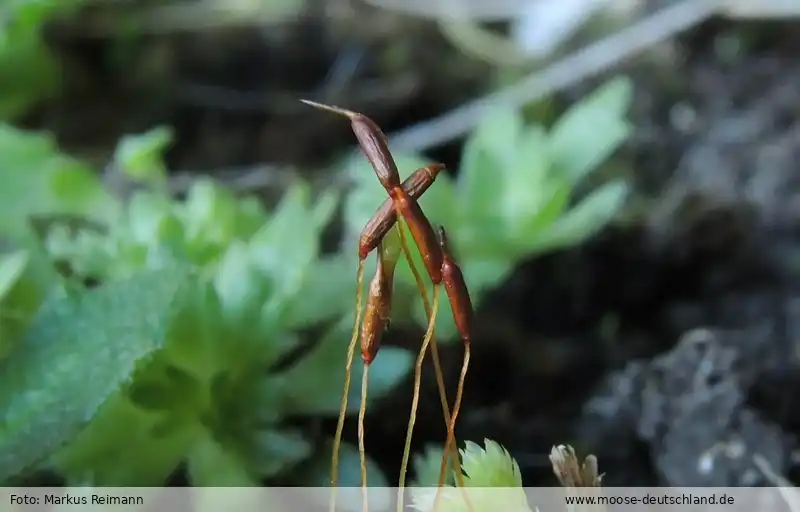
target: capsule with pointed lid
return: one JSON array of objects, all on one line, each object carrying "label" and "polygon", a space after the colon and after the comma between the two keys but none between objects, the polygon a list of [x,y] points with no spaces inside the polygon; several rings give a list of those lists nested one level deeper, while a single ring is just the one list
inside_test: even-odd
[{"label": "capsule with pointed lid", "polygon": [[352,129],[364,154],[372,166],[381,184],[387,191],[400,186],[400,176],[395,162],[390,152],[386,136],[377,124],[365,115],[339,107],[302,99],[303,103],[316,108],[329,111],[346,117],[350,120]]},{"label": "capsule with pointed lid", "polygon": [[401,252],[401,248],[397,235],[390,232],[380,245],[377,261],[376,272],[370,283],[365,313],[361,328],[361,349],[362,359],[365,364],[370,364],[375,358],[380,348],[383,333],[390,324],[394,274]]},{"label": "capsule with pointed lid", "polygon": [[471,335],[473,312],[473,307],[467,286],[460,268],[451,256],[448,239],[444,228],[440,226],[438,230],[438,239],[442,255],[442,279],[451,307],[455,324],[463,342],[467,344],[471,343]]}]

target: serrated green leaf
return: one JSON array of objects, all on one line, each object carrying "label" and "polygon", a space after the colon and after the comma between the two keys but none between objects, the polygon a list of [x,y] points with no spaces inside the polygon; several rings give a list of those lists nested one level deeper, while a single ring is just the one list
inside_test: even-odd
[{"label": "serrated green leaf", "polygon": [[106,284],[77,298],[63,298],[45,303],[34,319],[25,339],[0,365],[0,409],[3,413],[0,425],[0,481],[17,474],[52,453],[78,433],[93,417],[105,400],[128,382],[139,364],[163,346],[177,294],[187,278],[187,272],[179,267],[156,271],[143,271],[126,280]]},{"label": "serrated green leaf", "polygon": [[[441,492],[438,510],[446,512],[465,512],[469,510],[507,510],[517,512],[528,512],[532,510],[522,487],[521,475],[517,463],[499,443],[486,439],[484,448],[470,441],[466,441],[464,449],[460,450],[462,458],[462,467],[465,488],[446,487],[441,489],[421,488],[414,489],[412,496],[413,508],[421,512],[433,512],[434,502],[437,492]],[[491,488],[503,488],[502,492],[493,492]],[[463,497],[468,496],[470,505],[469,507]]]},{"label": "serrated green leaf", "polygon": [[538,253],[542,253],[576,245],[594,235],[607,225],[618,213],[628,195],[628,186],[623,180],[616,180],[608,183],[596,190],[557,220],[546,230],[542,232],[527,245],[526,250]]},{"label": "serrated green leaf", "polygon": [[28,252],[24,250],[20,250],[0,256],[0,301],[5,298],[22,275],[29,260]]},{"label": "serrated green leaf", "polygon": [[465,441],[465,448],[460,450],[462,462],[462,469],[465,476],[465,487],[522,487],[521,473],[517,462],[504,448],[494,441],[485,439],[485,448],[471,441]]},{"label": "serrated green leaf", "polygon": [[630,135],[632,127],[625,117],[632,101],[632,83],[625,77],[618,77],[606,83],[563,114],[551,129],[549,147],[554,160],[558,167],[572,183],[577,183],[594,170],[612,154]]},{"label": "serrated green leaf", "polygon": [[[276,385],[284,390],[284,409],[287,415],[338,415],[342,394],[342,385],[344,381],[347,346],[350,338],[353,317],[340,322],[303,358],[283,373],[273,377]],[[383,396],[408,375],[414,359],[410,352],[393,347],[383,347],[371,367],[368,401],[376,400]],[[360,382],[363,371],[358,348],[355,353],[351,379],[356,384],[352,385],[348,397],[348,412],[358,411],[360,402]]]}]

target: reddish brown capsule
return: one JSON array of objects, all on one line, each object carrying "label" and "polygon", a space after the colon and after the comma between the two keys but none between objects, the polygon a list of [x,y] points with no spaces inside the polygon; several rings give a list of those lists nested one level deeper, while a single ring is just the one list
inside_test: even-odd
[{"label": "reddish brown capsule", "polygon": [[463,342],[468,345],[471,341],[471,329],[473,313],[473,308],[470,296],[461,270],[450,255],[450,250],[448,240],[444,228],[440,226],[438,230],[439,243],[443,257],[442,268],[442,278],[452,310],[455,323]]},{"label": "reddish brown capsule", "polygon": [[442,252],[437,242],[435,233],[430,223],[417,202],[411,198],[402,187],[397,187],[390,192],[396,210],[405,220],[422,257],[423,262],[434,285],[440,284],[442,280]]},{"label": "reddish brown capsule", "polygon": [[381,184],[387,191],[400,186],[400,177],[395,161],[391,155],[385,135],[374,121],[361,114],[357,114],[350,118],[352,128],[364,154],[372,166]]},{"label": "reddish brown capsule", "polygon": [[366,307],[361,329],[361,349],[362,359],[365,364],[370,364],[378,354],[383,333],[388,327],[390,318],[394,264],[384,260],[383,254],[379,253],[376,272],[370,283]]},{"label": "reddish brown capsule", "polygon": [[[397,220],[397,216],[392,198],[387,198],[381,206],[370,219],[361,233],[359,243],[359,259],[365,259],[370,252],[375,249],[386,234],[395,224]],[[446,168],[443,164],[435,164],[415,170],[401,185],[413,201],[422,196],[435,180],[439,173]]]},{"label": "reddish brown capsule", "polygon": [[394,187],[400,186],[400,179],[397,167],[389,149],[386,136],[374,121],[362,114],[335,106],[322,104],[308,100],[299,100],[310,106],[329,111],[345,116],[350,119],[352,129],[364,154],[372,166],[381,184],[388,192]]}]

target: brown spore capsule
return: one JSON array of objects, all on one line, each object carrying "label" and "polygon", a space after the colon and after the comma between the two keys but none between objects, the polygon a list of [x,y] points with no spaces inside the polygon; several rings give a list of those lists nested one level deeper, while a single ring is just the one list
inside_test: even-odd
[{"label": "brown spore capsule", "polygon": [[439,244],[442,254],[442,279],[451,307],[455,324],[463,342],[468,345],[471,341],[471,334],[473,314],[473,307],[468,289],[462,272],[451,255],[448,240],[444,228],[440,226],[438,232]]},{"label": "brown spore capsule", "polygon": [[440,284],[442,280],[442,252],[437,242],[435,233],[430,223],[417,202],[411,199],[402,187],[396,187],[391,193],[395,208],[405,220],[422,257],[426,269],[434,285]]},{"label": "brown spore capsule", "polygon": [[362,359],[365,364],[370,364],[375,358],[380,348],[383,332],[387,329],[390,319],[394,265],[384,262],[383,254],[379,252],[376,272],[370,283],[365,313],[361,328],[361,349]]},{"label": "brown spore capsule", "polygon": [[400,186],[400,179],[398,169],[389,149],[387,140],[384,134],[374,121],[361,114],[357,114],[351,117],[351,126],[365,156],[372,166],[381,184],[387,191]]}]

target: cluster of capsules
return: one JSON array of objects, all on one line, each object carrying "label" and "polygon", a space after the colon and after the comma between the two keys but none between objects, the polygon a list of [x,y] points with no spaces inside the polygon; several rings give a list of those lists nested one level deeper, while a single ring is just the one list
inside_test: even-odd
[{"label": "cluster of capsules", "polygon": [[[439,487],[444,485],[448,458],[452,460],[455,468],[460,468],[454,430],[463,395],[463,389],[470,358],[470,337],[473,307],[462,272],[452,255],[444,227],[433,228],[417,201],[433,183],[445,166],[439,163],[415,170],[402,184],[397,166],[389,150],[387,138],[376,123],[363,114],[307,100],[300,100],[309,105],[347,117],[363,153],[373,168],[388,197],[364,227],[359,239],[357,281],[356,315],[353,333],[347,352],[345,382],[332,457],[331,488],[337,487],[340,445],[346,412],[353,358],[359,338],[364,367],[358,430],[362,488],[367,486],[366,460],[364,444],[364,428],[369,368],[378,353],[382,336],[390,321],[395,268],[400,256],[404,255],[416,280],[428,317],[428,326],[415,364],[414,393],[400,472],[398,510],[402,507],[402,491],[405,486],[409,455],[419,398],[422,364],[430,344],[447,431],[439,478]],[[464,356],[454,406],[450,414],[434,334],[440,287],[443,283],[451,307],[454,321],[464,346]],[[403,221],[418,249],[433,287],[433,301],[428,301],[426,288],[412,261],[402,227],[398,222],[399,218]],[[373,252],[377,253],[376,272],[368,287],[366,307],[362,307],[364,261]],[[456,470],[457,485],[463,488],[463,474]],[[335,495],[331,500],[331,512],[335,505]]]}]

